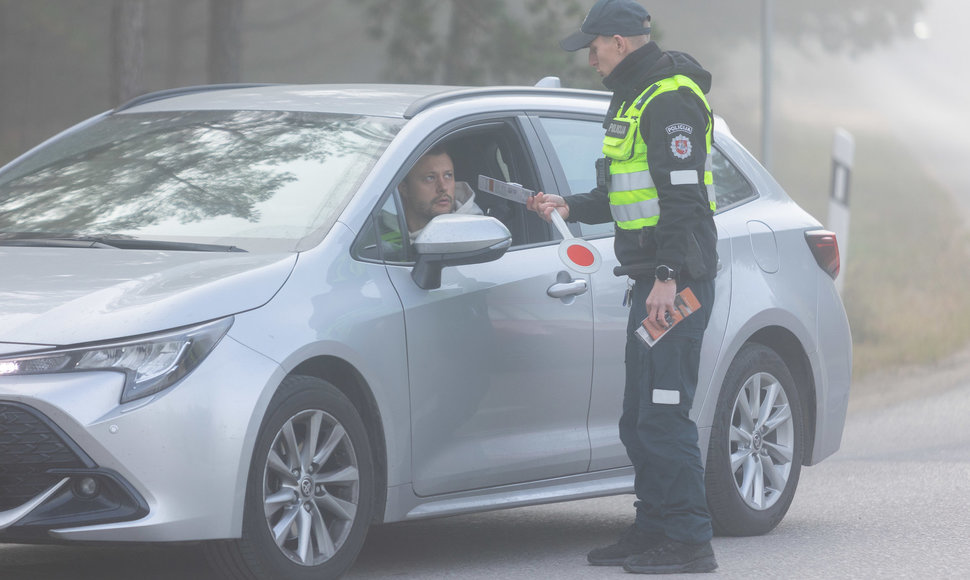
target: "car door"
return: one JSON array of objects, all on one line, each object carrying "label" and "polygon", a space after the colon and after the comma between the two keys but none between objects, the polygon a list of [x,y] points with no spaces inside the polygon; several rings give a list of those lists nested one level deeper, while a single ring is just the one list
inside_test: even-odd
[{"label": "car door", "polygon": [[[629,313],[623,299],[629,282],[627,278],[613,276],[613,266],[618,265],[613,250],[613,222],[594,225],[580,224],[581,234],[599,248],[605,265],[591,277],[591,292],[593,296],[594,340],[595,359],[588,425],[591,445],[591,471],[622,467],[630,464],[625,449],[619,439],[618,420],[621,412],[625,377],[624,357],[627,321]],[[595,161],[602,156],[603,118],[592,116],[535,115],[532,119],[550,158],[560,194],[585,193],[595,188]],[[730,300],[730,267],[730,246],[727,239],[720,239],[718,245],[720,264],[715,291],[715,304],[702,347],[700,378],[694,405],[693,417],[712,395],[716,399],[717,391],[710,388],[709,379],[720,348]]]},{"label": "car door", "polygon": [[[486,212],[502,219],[513,233],[513,247],[495,262],[445,268],[440,288],[424,291],[413,283],[410,263],[388,265],[388,274],[401,299],[405,312],[411,405],[413,487],[417,495],[424,496],[537,480],[586,472],[591,459],[586,424],[592,376],[592,303],[589,291],[577,291],[557,298],[549,295],[576,280],[589,278],[567,271],[560,259],[548,225],[516,203],[510,206],[479,191],[475,198]],[[477,174],[535,185],[539,171],[520,133],[521,126],[513,117],[462,128],[444,139],[455,156],[456,178],[477,186]],[[420,151],[408,162],[413,165]]]}]

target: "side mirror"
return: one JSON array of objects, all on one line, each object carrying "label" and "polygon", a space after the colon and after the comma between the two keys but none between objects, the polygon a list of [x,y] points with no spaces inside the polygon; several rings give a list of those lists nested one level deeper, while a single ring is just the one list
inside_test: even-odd
[{"label": "side mirror", "polygon": [[419,234],[414,243],[418,256],[411,275],[415,283],[421,288],[427,290],[438,288],[441,284],[441,272],[444,267],[488,262],[500,258],[511,245],[511,234],[504,224],[492,217],[475,215],[447,214],[434,217]]}]

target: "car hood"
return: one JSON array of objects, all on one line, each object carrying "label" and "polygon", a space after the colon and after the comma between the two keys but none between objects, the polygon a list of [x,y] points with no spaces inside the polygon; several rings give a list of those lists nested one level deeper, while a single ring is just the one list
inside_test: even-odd
[{"label": "car hood", "polygon": [[72,345],[140,335],[179,327],[234,314],[263,305],[280,289],[296,262],[297,254],[254,254],[144,251],[133,250],[42,248],[2,248],[0,257],[0,354],[19,352],[47,345]]}]

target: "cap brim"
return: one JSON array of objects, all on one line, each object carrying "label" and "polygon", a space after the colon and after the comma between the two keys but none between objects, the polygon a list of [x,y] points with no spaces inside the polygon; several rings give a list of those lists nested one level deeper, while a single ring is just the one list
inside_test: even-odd
[{"label": "cap brim", "polygon": [[563,50],[571,52],[577,51],[588,47],[598,36],[594,34],[589,34],[580,30],[560,41],[560,45]]}]

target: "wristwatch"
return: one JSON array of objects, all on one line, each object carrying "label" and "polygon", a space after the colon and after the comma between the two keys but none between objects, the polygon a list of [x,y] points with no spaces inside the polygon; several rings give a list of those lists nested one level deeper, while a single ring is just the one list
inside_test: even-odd
[{"label": "wristwatch", "polygon": [[657,280],[663,282],[670,280],[675,280],[677,276],[676,271],[672,268],[666,265],[658,265],[655,270],[655,275]]}]

